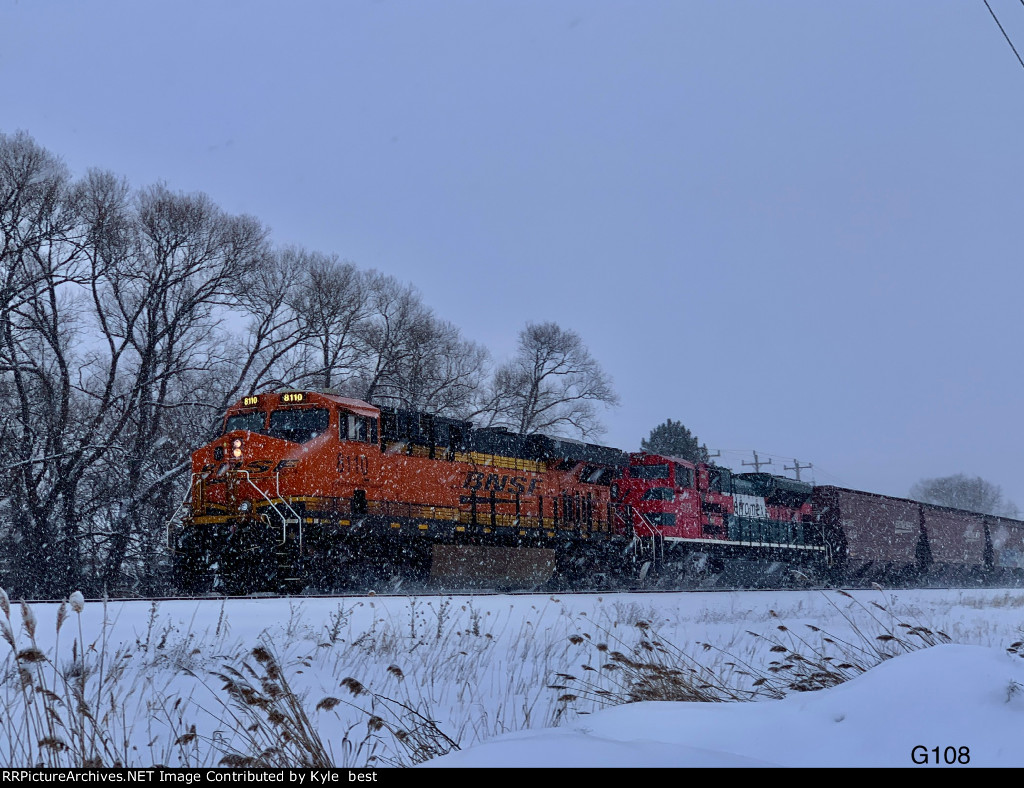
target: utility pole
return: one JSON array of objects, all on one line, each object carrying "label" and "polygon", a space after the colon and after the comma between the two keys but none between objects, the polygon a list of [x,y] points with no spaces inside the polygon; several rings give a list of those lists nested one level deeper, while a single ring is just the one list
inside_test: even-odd
[{"label": "utility pole", "polygon": [[800,481],[800,473],[801,469],[809,469],[813,467],[813,465],[809,463],[807,464],[803,464],[799,463],[795,458],[794,461],[794,466],[784,466],[784,470],[795,470],[795,477],[797,481]]},{"label": "utility pole", "polygon": [[768,465],[773,464],[771,460],[766,461],[762,461],[758,459],[758,454],[755,450],[753,453],[754,461],[749,463],[745,461],[742,462],[742,465],[747,466],[752,466],[755,468],[755,472],[760,472],[760,465]]}]

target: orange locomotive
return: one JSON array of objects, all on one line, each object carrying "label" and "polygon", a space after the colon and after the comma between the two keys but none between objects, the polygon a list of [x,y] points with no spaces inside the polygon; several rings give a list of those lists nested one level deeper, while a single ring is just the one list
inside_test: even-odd
[{"label": "orange locomotive", "polygon": [[247,396],[227,411],[222,435],[193,453],[190,492],[169,532],[178,587],[193,593],[215,587],[228,593],[330,590],[400,578],[498,585],[536,585],[554,574],[571,582],[590,575],[604,553],[630,541],[629,526],[611,501],[611,484],[629,458],[621,450],[542,435],[520,435],[501,428],[474,428],[470,422],[385,408],[327,393],[288,391]]}]

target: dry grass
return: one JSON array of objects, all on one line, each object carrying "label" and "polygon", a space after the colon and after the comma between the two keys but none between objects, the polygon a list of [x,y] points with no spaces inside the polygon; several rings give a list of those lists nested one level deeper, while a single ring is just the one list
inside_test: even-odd
[{"label": "dry grass", "polygon": [[[400,700],[370,691],[354,678],[346,677],[338,685],[354,697],[360,697],[364,704],[333,696],[325,696],[316,703],[313,712],[334,712],[340,704],[358,710],[365,719],[361,733],[356,725],[348,725],[334,753],[334,747],[325,744],[307,707],[307,697],[293,688],[280,661],[268,643],[252,649],[251,656],[255,664],[244,660],[239,667],[228,665],[214,674],[222,683],[222,705],[237,735],[231,745],[211,739],[211,745],[223,753],[218,765],[230,767],[265,768],[328,768],[340,766],[408,766],[417,764],[459,748],[426,713],[414,707],[411,698]],[[404,680],[401,669],[393,665],[387,671]],[[312,667],[309,658],[303,658],[296,667]]]},{"label": "dry grass", "polygon": [[279,768],[284,767],[313,768],[330,768],[335,764],[306,711],[303,700],[292,688],[276,657],[266,645],[253,648],[251,653],[256,665],[244,660],[238,668],[228,665],[214,675],[223,682],[222,690],[228,699],[223,704],[232,727],[239,732],[241,745],[228,746],[218,765],[236,767]]},{"label": "dry grass", "polygon": [[865,604],[842,590],[833,593],[853,601],[853,611],[842,608],[827,594],[828,602],[848,624],[853,638],[839,638],[810,623],[803,625],[809,632],[801,634],[780,621],[769,634],[746,631],[762,645],[757,653],[769,655],[766,664],[757,665],[709,642],[696,642],[694,654],[668,642],[645,620],[633,623],[641,635],[628,654],[614,647],[623,645],[617,637],[609,646],[610,630],[601,631],[603,638],[596,640],[586,633],[569,637],[573,644],[590,642],[599,655],[597,667],[589,663],[581,665],[582,676],[560,672],[549,688],[558,691],[561,717],[574,705],[585,704],[601,707],[643,701],[730,702],[782,698],[792,693],[829,688],[850,680],[892,657],[951,641],[946,633],[902,620],[888,605],[873,601]]},{"label": "dry grass", "polygon": [[[944,632],[895,611],[891,602],[862,602],[841,591],[828,595],[833,632],[799,620],[821,612],[804,598],[757,628],[765,613],[739,609],[725,618],[742,623],[723,638],[718,614],[703,612],[675,623],[661,611],[614,599],[593,609],[597,622],[552,596],[524,607],[477,609],[472,601],[410,600],[405,609],[371,600],[356,601],[312,622],[296,604],[252,645],[232,641],[225,608],[205,633],[184,622],[164,621],[154,604],[140,634],[115,642],[105,603],[99,627],[93,617],[90,640],[83,635],[83,601],[77,593],[56,608],[56,628],[43,637],[29,605],[13,606],[0,590],[0,635],[9,645],[0,678],[0,710],[6,721],[0,741],[0,763],[21,766],[204,766],[335,767],[410,766],[508,731],[548,725],[610,705],[648,700],[746,702],[835,686],[894,656],[951,640]],[[676,626],[675,632],[704,632],[680,648],[658,631]],[[1024,642],[1017,637],[1009,652],[1024,656]],[[1009,598],[996,601],[1003,608],[1015,607]]]},{"label": "dry grass", "polygon": [[6,706],[20,706],[20,714],[7,714],[8,723],[5,727],[7,763],[51,768],[68,767],[125,766],[131,759],[123,738],[117,734],[123,720],[123,707],[114,700],[114,688],[119,687],[124,676],[123,651],[108,654],[105,627],[99,641],[87,646],[81,635],[81,618],[84,602],[80,593],[74,594],[58,608],[56,623],[57,645],[70,608],[78,618],[78,637],[72,640],[70,662],[60,667],[52,655],[44,653],[37,643],[37,623],[32,609],[24,601],[20,605],[23,637],[17,637],[11,615],[11,604],[5,592],[0,589],[0,634],[11,650],[5,668]]}]

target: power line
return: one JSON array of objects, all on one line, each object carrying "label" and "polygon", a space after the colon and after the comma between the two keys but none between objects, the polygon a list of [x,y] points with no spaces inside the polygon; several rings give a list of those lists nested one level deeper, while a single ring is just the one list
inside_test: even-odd
[{"label": "power line", "polygon": [[767,461],[759,459],[757,451],[754,451],[753,454],[754,458],[754,462],[742,462],[742,465],[747,466],[752,466],[755,468],[755,472],[760,472],[761,465],[771,465],[773,460],[767,460]]},{"label": "power line", "polygon": [[[1003,27],[995,13],[987,0],[983,0],[986,6],[1003,35],[1022,67],[1024,69],[1024,60],[1018,52],[1012,42],[1006,31]],[[1024,5],[1024,0],[1022,0],[1022,5]]]},{"label": "power line", "polygon": [[803,464],[795,458],[792,466],[782,466],[782,470],[787,471],[797,471],[797,481],[800,482],[800,472],[806,468],[814,468],[814,465],[810,463]]}]

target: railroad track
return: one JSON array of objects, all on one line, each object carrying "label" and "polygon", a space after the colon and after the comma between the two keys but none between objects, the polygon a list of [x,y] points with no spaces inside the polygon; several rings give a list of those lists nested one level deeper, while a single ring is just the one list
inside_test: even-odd
[{"label": "railroad track", "polygon": [[[949,590],[955,588],[966,590],[998,590],[1017,591],[1024,590],[1019,586],[881,586],[877,584],[841,586],[815,586],[760,588],[739,587],[641,588],[558,590],[521,589],[517,590],[485,589],[439,589],[423,588],[379,591],[373,590],[331,593],[279,594],[264,592],[246,595],[229,595],[219,594],[155,596],[112,595],[107,597],[86,598],[86,604],[133,602],[157,603],[183,601],[227,601],[345,599],[425,597],[482,596],[614,596],[634,594],[656,595],[688,593],[699,593],[814,592],[849,592],[874,590],[889,591],[924,590]],[[29,604],[56,604],[65,600],[57,599],[34,598],[22,600]]]}]

